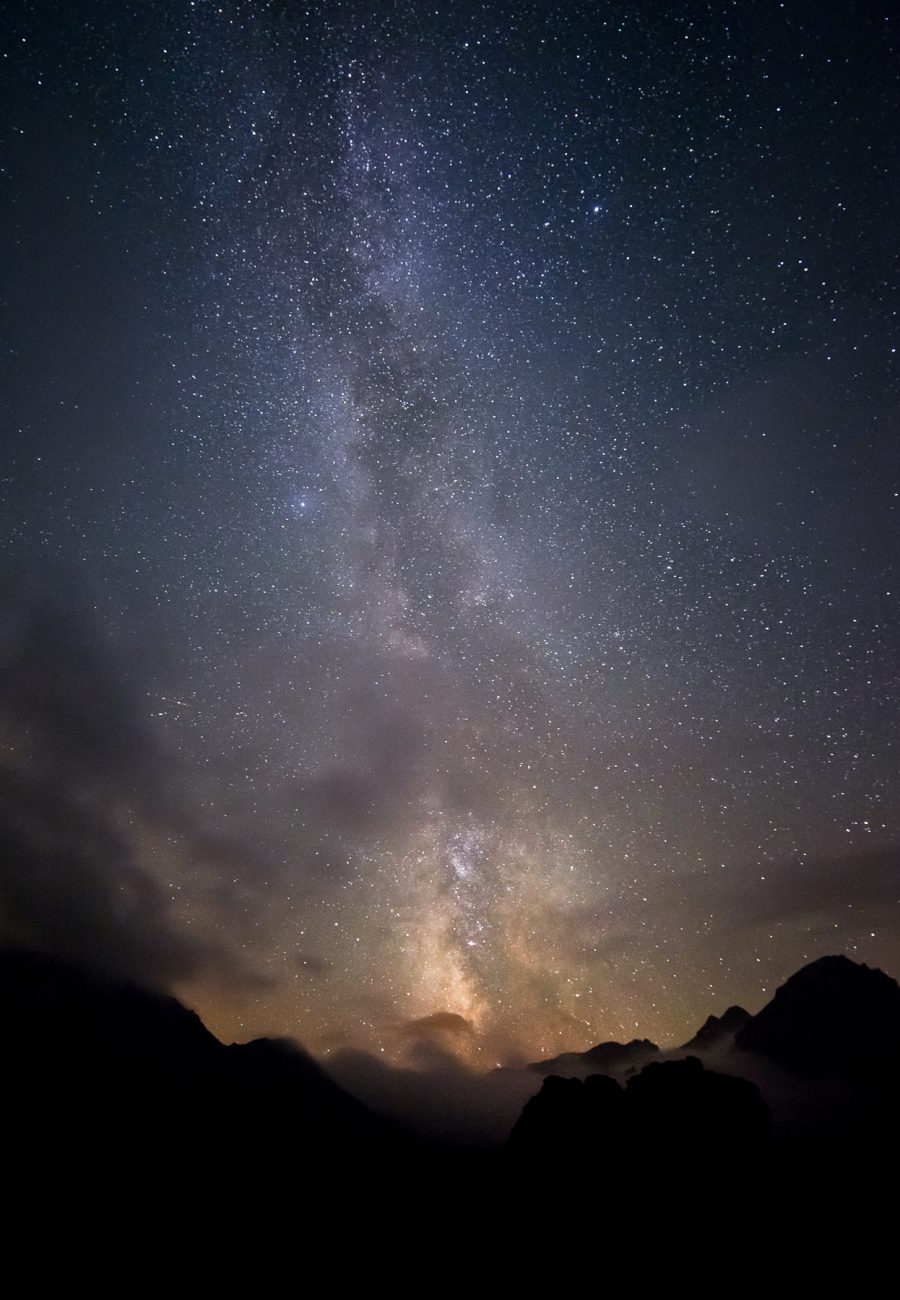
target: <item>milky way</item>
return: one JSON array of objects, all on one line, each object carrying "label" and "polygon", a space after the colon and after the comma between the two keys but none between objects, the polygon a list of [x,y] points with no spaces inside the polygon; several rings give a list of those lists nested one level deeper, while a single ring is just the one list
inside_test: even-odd
[{"label": "milky way", "polygon": [[[660,6],[121,3],[14,5],[4,39],[7,341],[3,360],[7,777],[27,795],[2,908],[7,936],[77,951],[79,926],[61,926],[49,898],[67,890],[103,922],[119,967],[172,985],[224,1036],[292,1032],[317,1051],[352,1044],[400,1059],[419,1032],[483,1062],[638,1034],[670,1041],[719,1001],[756,1004],[803,959],[840,950],[898,973],[897,768],[891,708],[897,677],[897,54],[888,12],[804,3],[665,12]],[[28,863],[55,853],[45,890]]]}]

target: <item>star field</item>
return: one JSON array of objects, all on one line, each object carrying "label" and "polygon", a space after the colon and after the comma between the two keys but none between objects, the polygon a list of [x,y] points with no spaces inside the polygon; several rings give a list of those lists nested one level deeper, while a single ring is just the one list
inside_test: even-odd
[{"label": "star field", "polygon": [[[153,892],[163,948],[176,935],[187,956],[164,977],[224,1036],[291,1032],[317,1052],[350,1045],[402,1059],[412,1024],[451,1025],[455,1049],[482,1064],[625,1036],[677,1040],[718,1001],[754,1006],[803,960],[838,950],[898,972],[897,675],[897,41],[889,7],[784,3],[664,11],[659,5],[129,3],[14,5],[5,24],[3,495],[7,646],[18,644],[25,608],[69,612],[58,642],[68,693],[105,705],[78,665],[96,653],[140,737],[112,762],[65,766],[67,799],[121,837],[125,853],[98,873],[112,897],[138,878]],[[63,745],[22,706],[4,706],[7,772],[31,782]],[[52,937],[41,894],[6,903],[8,932]],[[124,733],[99,725],[92,755]]]}]

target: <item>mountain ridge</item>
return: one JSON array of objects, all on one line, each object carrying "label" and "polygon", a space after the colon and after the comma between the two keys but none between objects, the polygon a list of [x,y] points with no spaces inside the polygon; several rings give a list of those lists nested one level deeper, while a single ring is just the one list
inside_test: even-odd
[{"label": "mountain ridge", "polygon": [[[368,1106],[354,1094],[362,1076],[342,1075],[342,1085],[300,1045],[288,1039],[260,1038],[244,1044],[223,1044],[178,999],[32,953],[0,953],[0,1011],[5,1052],[3,1078],[9,1111],[18,1117],[12,1141],[49,1152],[76,1151],[92,1158],[97,1149],[122,1149],[142,1158],[177,1149],[210,1153],[222,1147],[249,1160],[274,1148],[305,1160],[317,1154],[330,1159],[336,1150],[395,1150],[421,1141],[409,1138],[402,1106],[388,1104],[390,1090],[402,1083],[412,1106],[416,1073],[380,1066],[381,1097],[362,1090]],[[561,1112],[584,1113],[584,1099],[601,1096],[595,1081],[579,1102],[577,1089],[560,1090],[560,1071],[578,1076],[573,1081],[606,1079],[610,1088],[632,1087],[630,1113],[637,1116],[635,1096],[655,1097],[653,1113],[679,1123],[669,1093],[695,1114],[698,1096],[721,1100],[727,1129],[727,1088],[712,1075],[754,1081],[767,1101],[787,1097],[796,1113],[818,1111],[809,1129],[815,1137],[868,1124],[870,1134],[895,1132],[894,1104],[900,1073],[900,986],[884,972],[839,957],[819,959],[792,975],[755,1017],[737,1006],[708,1018],[685,1046],[666,1053],[648,1039],[598,1044],[584,1053],[566,1053],[519,1070],[509,1095],[517,1105],[496,1137],[477,1139],[470,1145],[502,1143],[528,1095],[527,1076],[544,1075],[543,1095]],[[448,1103],[459,1092],[459,1105],[479,1105],[478,1076],[457,1066],[442,1083]],[[483,1076],[500,1106],[505,1085],[502,1071]],[[750,1102],[732,1088],[731,1095],[750,1116]],[[607,1088],[607,1114],[618,1104]],[[849,1094],[852,1106],[836,1109]]]}]

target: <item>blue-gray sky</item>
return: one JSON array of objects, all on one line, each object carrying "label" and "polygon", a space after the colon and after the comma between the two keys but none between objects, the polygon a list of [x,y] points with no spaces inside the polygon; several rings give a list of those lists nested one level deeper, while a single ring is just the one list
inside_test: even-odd
[{"label": "blue-gray sky", "polygon": [[673,1042],[730,1001],[755,1006],[802,961],[835,950],[898,971],[897,675],[898,283],[897,37],[889,5],[682,5],[119,3],[11,3],[3,18],[3,538],[4,934],[174,986],[225,1036],[280,1030],[321,1051],[347,1044],[403,1056],[414,1024],[453,1025],[453,1049],[484,1061],[638,1034]]}]

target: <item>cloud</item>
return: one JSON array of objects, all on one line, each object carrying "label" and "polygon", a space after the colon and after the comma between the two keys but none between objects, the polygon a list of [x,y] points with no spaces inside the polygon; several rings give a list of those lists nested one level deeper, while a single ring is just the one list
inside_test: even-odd
[{"label": "cloud", "polygon": [[330,973],[334,967],[334,963],[312,953],[301,952],[296,954],[294,959],[296,966],[305,971],[309,976],[314,977],[324,976]]},{"label": "cloud", "polygon": [[455,1013],[443,1011],[406,1022],[401,1028],[402,1035],[413,1038],[438,1036],[463,1037],[474,1034],[474,1026],[464,1017]]},{"label": "cloud", "polygon": [[350,839],[388,831],[403,824],[408,814],[410,800],[421,788],[427,773],[422,761],[423,727],[421,719],[405,706],[387,702],[361,684],[355,693],[356,701],[352,762],[337,763],[312,774],[295,791],[296,818],[308,827],[310,836],[324,839],[333,834]]},{"label": "cloud", "polygon": [[806,936],[822,938],[825,952],[836,943],[834,922],[837,917],[863,928],[897,935],[900,893],[900,845],[887,845],[872,851],[809,857],[748,869],[745,864],[658,876],[643,901],[638,918],[624,913],[613,921],[608,911],[594,906],[561,908],[553,914],[561,952],[615,966],[642,943],[648,927],[670,928],[674,916],[698,914],[705,918],[706,938],[717,943],[725,935],[730,946],[740,949],[740,937],[764,928],[803,932]]},{"label": "cloud", "polygon": [[149,985],[164,988],[210,967],[239,979],[239,967],[214,941],[176,917],[167,891],[142,859],[142,841],[155,834],[186,842],[196,857],[246,865],[254,860],[237,847],[205,834],[185,808],[173,762],[147,724],[139,701],[110,661],[89,619],[68,610],[29,606],[8,597],[0,601],[0,733],[4,740],[0,769],[0,943],[28,947]]},{"label": "cloud", "polygon": [[426,1139],[458,1145],[497,1145],[503,1143],[527,1100],[540,1088],[540,1077],[526,1070],[494,1070],[487,1074],[476,1073],[452,1057],[428,1063],[425,1068],[400,1068],[362,1051],[345,1049],[327,1058],[322,1064],[334,1079],[375,1110],[401,1122]]},{"label": "cloud", "polygon": [[23,779],[7,769],[0,776],[0,940],[10,946],[29,947],[155,986],[190,976],[212,953],[173,923],[161,886],[136,861],[127,837],[116,831],[100,808],[80,806],[70,791]]},{"label": "cloud", "polygon": [[674,901],[674,894],[683,894],[714,918],[716,926],[733,932],[771,924],[808,924],[824,917],[833,921],[836,914],[852,908],[872,917],[884,917],[896,924],[896,908],[900,898],[900,846],[889,846],[873,851],[789,861],[752,872],[695,873],[662,881],[654,899],[663,906]]},{"label": "cloud", "polygon": [[462,1067],[462,1061],[474,1055],[477,1046],[474,1026],[464,1016],[448,1011],[440,1011],[405,1022],[399,1026],[398,1033],[405,1046],[404,1055],[412,1066],[419,1070],[454,1073]]},{"label": "cloud", "polygon": [[143,801],[157,799],[164,766],[154,739],[141,720],[140,713],[80,614],[29,608],[6,603],[0,611],[0,665],[2,672],[0,711],[15,743],[17,759],[45,778],[58,780],[87,794],[95,787],[122,795],[139,787]]}]

